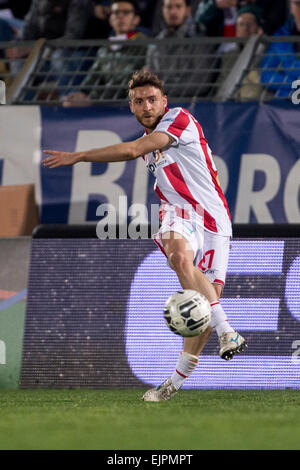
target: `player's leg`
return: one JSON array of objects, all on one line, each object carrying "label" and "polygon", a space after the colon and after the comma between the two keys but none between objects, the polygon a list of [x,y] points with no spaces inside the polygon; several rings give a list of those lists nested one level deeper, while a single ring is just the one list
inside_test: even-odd
[{"label": "player's leg", "polygon": [[[218,335],[228,331],[234,331],[229,325],[227,317],[219,302],[219,299],[222,291],[221,287],[211,281],[207,275],[202,272],[199,268],[194,265],[194,261],[195,255],[191,245],[185,237],[175,232],[170,232],[162,234],[162,244],[170,266],[176,273],[183,289],[192,289],[198,291],[208,299],[212,307],[212,316],[211,327],[216,329]],[[200,353],[202,349],[201,344],[201,338],[187,339],[185,346],[187,352],[193,352],[189,350],[189,343],[195,351],[195,345],[198,339],[199,343]]]},{"label": "player's leg", "polygon": [[[168,259],[170,267],[176,271],[182,288],[196,290],[203,294],[211,303],[212,311],[212,319],[210,327],[201,335],[193,338],[185,338],[183,351],[180,355],[173,375],[158,387],[148,390],[142,398],[146,401],[157,401],[168,400],[177,392],[184,382],[192,373],[198,363],[198,358],[209,338],[214,327],[216,328],[220,344],[220,356],[225,359],[231,359],[234,353],[240,351],[245,344],[244,339],[230,327],[225,313],[219,301],[222,291],[222,286],[205,276],[194,264],[196,248],[201,254],[201,258],[206,251],[203,247],[208,245],[200,230],[195,238],[195,227],[184,226],[184,222],[174,224],[174,219],[170,219],[160,231],[160,237],[155,236],[154,240],[163,250]],[[227,265],[226,257],[226,246],[221,248],[222,259],[226,261],[221,264],[221,270],[225,282],[225,277]],[[177,224],[178,232],[174,231]],[[218,259],[216,265],[220,264]]]},{"label": "player's leg", "polygon": [[[174,372],[172,376],[172,380],[175,385],[180,387],[184,381],[187,376],[183,373],[185,368],[185,363],[187,363],[188,368],[188,360],[196,362],[196,366],[198,363],[198,357],[201,353],[204,347],[208,341],[213,331],[213,329],[210,325],[201,335],[189,338],[184,338],[184,347],[183,352],[179,358]],[[218,299],[221,297],[222,291],[222,286],[218,284],[212,284]],[[185,362],[184,358],[187,360]]]},{"label": "player's leg", "polygon": [[[226,273],[228,256],[229,246],[225,244],[228,240],[227,237],[220,237],[205,233],[202,252],[209,252],[211,256],[209,264],[211,274],[208,274],[204,268],[205,274],[194,264],[195,255],[192,246],[185,236],[175,232],[170,231],[163,234],[161,238],[164,250],[170,266],[176,273],[183,289],[190,289],[197,290],[207,298],[211,304],[212,318],[210,325],[211,328],[207,331],[207,335],[191,338],[186,338],[185,343],[185,351],[194,354],[200,354],[207,340],[205,336],[209,337],[214,327],[219,337],[226,332],[234,332],[234,330],[229,324],[227,316],[222,307],[219,301],[221,297]],[[208,246],[207,238],[211,244]],[[217,279],[216,276],[223,279]],[[203,244],[199,242],[198,245]]]},{"label": "player's leg", "polygon": [[[193,337],[189,338],[185,338],[184,343],[184,347],[183,351],[197,357],[200,355],[203,349],[210,337],[213,331],[213,329],[210,325],[205,331],[204,333],[198,336]],[[221,296],[222,292],[222,286],[217,284],[212,284],[216,294],[218,300]]]},{"label": "player's leg", "polygon": [[[169,232],[162,235],[163,248],[169,262],[171,268],[175,270],[184,289],[194,289],[206,296],[211,303],[212,307],[212,317],[211,326],[201,335],[191,338],[185,338],[184,343],[184,348],[177,362],[174,373],[164,382],[158,387],[148,390],[142,398],[146,401],[161,401],[170,399],[180,388],[186,379],[191,375],[198,364],[198,357],[202,351],[210,336],[214,326],[219,337],[220,347],[220,356],[226,359],[232,358],[235,352],[239,352],[244,346],[245,342],[244,338],[233,330],[227,321],[227,317],[220,304],[219,299],[222,293],[222,285],[212,281],[198,269],[199,268],[194,266],[194,252],[189,242],[183,236],[176,232]],[[218,282],[225,277],[226,267],[217,259],[216,263],[212,267],[217,269],[211,269],[219,274]],[[213,246],[214,250],[218,247]]]},{"label": "player's leg", "polygon": [[[162,241],[164,250],[171,268],[175,270],[179,280],[183,289],[192,289],[201,292],[211,302],[217,301],[217,295],[216,291],[208,279],[193,265],[194,256],[194,252],[190,244],[187,239],[177,232],[167,232],[162,235]],[[142,398],[146,401],[161,401],[170,399],[180,388],[185,380],[190,376],[198,364],[198,357],[209,338],[213,328],[208,328],[204,333],[196,337],[184,339],[184,348],[178,359],[173,375],[158,387],[148,390]]]},{"label": "player's leg", "polygon": [[[218,299],[221,297],[226,277],[230,245],[230,241],[229,237],[221,236],[204,231],[204,246],[203,253],[199,252],[195,260],[196,264],[208,278],[212,284],[216,292]],[[229,322],[220,302],[216,301],[211,304],[212,312],[212,318],[210,324],[211,327],[215,328],[218,336],[220,347],[219,354],[223,359],[228,360],[233,358],[235,354],[241,352],[246,346],[245,339],[230,326]]]},{"label": "player's leg", "polygon": [[[210,337],[213,331],[213,327],[209,326],[205,331],[204,333],[198,336],[193,337],[189,338],[185,338],[184,343],[184,347],[183,351],[197,357],[200,355],[203,349]],[[217,284],[212,284],[216,294],[218,300],[221,296],[223,290],[221,285]]]},{"label": "player's leg", "polygon": [[[183,289],[190,289],[197,290],[207,298],[211,304],[218,301],[217,293],[210,281],[199,269],[194,266],[194,260],[195,254],[189,242],[181,235],[175,232],[169,232],[162,235],[162,239],[163,247],[168,259],[170,266],[176,273]],[[209,327],[204,333],[198,336],[184,339],[184,348],[178,359],[174,372],[171,378],[174,385],[178,390],[184,382],[192,373],[198,364],[198,357],[209,339],[214,328]]]},{"label": "player's leg", "polygon": [[167,232],[162,235],[162,244],[170,266],[176,273],[183,289],[191,289],[196,290],[203,294],[209,301],[211,303],[218,300],[216,292],[212,284],[204,274],[197,268],[193,265],[194,257],[194,252],[192,247],[188,240],[184,236],[177,232]]}]

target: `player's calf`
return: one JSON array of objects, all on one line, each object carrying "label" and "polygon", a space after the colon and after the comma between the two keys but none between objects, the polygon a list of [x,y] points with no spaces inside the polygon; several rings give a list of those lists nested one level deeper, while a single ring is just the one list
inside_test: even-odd
[{"label": "player's calf", "polygon": [[169,400],[171,398],[177,393],[183,384],[186,379],[191,375],[198,364],[198,357],[192,354],[183,351],[180,355],[177,362],[173,375],[165,381],[159,386],[151,389],[146,392],[143,397],[143,401],[149,401],[156,402]]}]

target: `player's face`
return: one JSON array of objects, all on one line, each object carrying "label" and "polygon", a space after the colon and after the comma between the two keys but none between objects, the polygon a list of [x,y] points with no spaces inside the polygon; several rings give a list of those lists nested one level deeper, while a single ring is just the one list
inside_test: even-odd
[{"label": "player's face", "polygon": [[185,0],[164,0],[163,5],[163,10],[162,8],[163,16],[165,21],[168,26],[178,27],[184,22],[190,11],[186,4]]},{"label": "player's face", "polygon": [[146,129],[153,130],[156,126],[161,118],[165,114],[165,110],[167,103],[167,99],[158,88],[152,86],[146,85],[147,86],[138,87],[130,91],[130,108],[132,112],[136,118]]},{"label": "player's face", "polygon": [[124,1],[125,2],[118,2],[113,4],[111,9],[110,20],[110,24],[114,31],[116,35],[125,34],[131,31],[135,30],[135,29],[139,22],[139,17],[136,15],[132,4],[128,2]]}]

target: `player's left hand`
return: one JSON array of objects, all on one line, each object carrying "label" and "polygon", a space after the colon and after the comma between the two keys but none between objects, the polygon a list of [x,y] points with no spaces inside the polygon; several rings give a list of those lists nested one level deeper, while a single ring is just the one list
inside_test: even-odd
[{"label": "player's left hand", "polygon": [[79,161],[79,157],[80,153],[78,152],[64,152],[49,150],[45,150],[44,153],[49,155],[51,155],[42,161],[43,166],[51,168],[56,168],[62,166],[68,166],[73,165]]}]

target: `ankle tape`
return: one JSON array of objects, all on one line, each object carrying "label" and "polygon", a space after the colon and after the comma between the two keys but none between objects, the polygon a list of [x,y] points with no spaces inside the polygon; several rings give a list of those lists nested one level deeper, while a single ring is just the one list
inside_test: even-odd
[{"label": "ankle tape", "polygon": [[198,363],[198,357],[195,355],[193,355],[184,351],[183,350],[182,354],[184,357],[193,362]]}]

